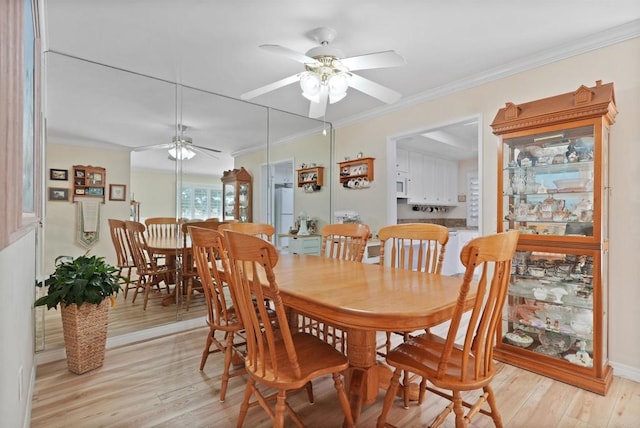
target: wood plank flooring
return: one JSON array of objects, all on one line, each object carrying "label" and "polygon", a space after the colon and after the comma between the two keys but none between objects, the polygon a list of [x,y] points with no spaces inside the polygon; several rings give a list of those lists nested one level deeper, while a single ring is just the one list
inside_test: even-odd
[{"label": "wood plank flooring", "polygon": [[[125,301],[123,291],[116,296],[116,305],[109,312],[108,337],[113,337],[177,321],[187,320],[206,316],[206,303],[204,299],[204,294],[196,292],[192,295],[189,311],[185,311],[185,302],[182,298],[178,307],[174,304],[163,306],[161,301],[168,296],[164,289],[160,292],[155,289],[150,293],[147,309],[143,310],[144,296],[142,292],[137,296],[136,301],[132,303],[133,291],[131,289]],[[37,307],[36,312],[36,347],[38,351],[55,349],[64,347],[60,310],[48,310],[44,307]]]},{"label": "wood plank flooring", "polygon": [[[103,367],[83,375],[68,373],[65,360],[38,366],[32,404],[32,428],[91,427],[234,427],[244,390],[244,377],[231,378],[225,403],[219,403],[220,380],[222,357],[219,353],[210,356],[203,372],[197,370],[208,329],[199,329],[108,350]],[[640,426],[640,384],[615,376],[609,394],[605,397],[498,362],[499,371],[492,382],[505,427],[611,428]],[[290,402],[307,427],[338,427],[342,425],[342,416],[331,378],[327,377],[314,382],[315,405],[309,405],[304,392],[290,395]],[[429,393],[421,407],[413,402],[408,410],[402,409],[401,400],[397,399],[389,415],[389,422],[402,427],[427,426],[446,403],[442,398]],[[373,427],[380,412],[384,391],[380,391],[378,402],[364,407],[358,427]],[[244,427],[270,427],[270,421],[260,408],[251,408],[245,422]],[[474,420],[473,427],[493,427],[492,420],[479,414]],[[451,414],[443,426],[454,427]],[[285,426],[295,426],[288,417]]]}]

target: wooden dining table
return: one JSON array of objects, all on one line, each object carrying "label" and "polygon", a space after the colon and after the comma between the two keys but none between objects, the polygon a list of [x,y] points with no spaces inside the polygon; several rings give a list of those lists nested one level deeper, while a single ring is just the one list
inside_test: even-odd
[{"label": "wooden dining table", "polygon": [[[376,331],[414,331],[431,327],[450,319],[453,314],[462,278],[411,271],[383,266],[308,255],[282,254],[274,270],[284,304],[293,310],[327,322],[347,331],[347,355],[350,365],[347,388],[354,420],[359,418],[362,406],[373,403],[379,395],[379,386],[388,376],[390,369],[377,361],[376,344]],[[466,303],[469,309],[476,291],[473,287]]]}]

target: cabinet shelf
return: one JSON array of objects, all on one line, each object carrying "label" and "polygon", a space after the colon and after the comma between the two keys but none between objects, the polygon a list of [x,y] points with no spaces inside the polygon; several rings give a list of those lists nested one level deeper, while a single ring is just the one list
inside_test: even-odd
[{"label": "cabinet shelf", "polygon": [[513,270],[494,355],[496,359],[604,395],[612,383],[612,370],[608,362],[606,303],[608,299],[608,221],[609,191],[608,174],[609,130],[616,116],[613,85],[596,82],[596,86],[589,88],[582,86],[573,92],[518,105],[509,102],[497,114],[491,126],[502,141],[498,152],[498,194],[502,195],[498,200],[498,232],[518,229],[521,233],[513,264]]},{"label": "cabinet shelf", "polygon": [[73,165],[73,194],[72,199],[75,203],[76,198],[81,197],[98,198],[102,199],[102,203],[105,203],[105,196],[106,170],[102,167],[79,165]]},{"label": "cabinet shelf", "polygon": [[339,169],[339,182],[346,188],[367,188],[374,179],[374,158],[370,157],[366,157],[358,159],[346,161],[338,163]]},{"label": "cabinet shelf", "polygon": [[324,167],[319,166],[310,167],[302,168],[297,170],[297,179],[298,183],[297,186],[303,188],[305,191],[310,192],[319,191],[324,184],[323,179],[324,171]]}]

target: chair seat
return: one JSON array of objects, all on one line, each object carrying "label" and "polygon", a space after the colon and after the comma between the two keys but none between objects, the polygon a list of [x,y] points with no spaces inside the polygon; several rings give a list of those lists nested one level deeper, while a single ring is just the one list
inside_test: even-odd
[{"label": "chair seat", "polygon": [[386,358],[389,364],[420,375],[425,377],[436,386],[447,389],[466,390],[474,390],[482,387],[490,382],[491,376],[479,382],[470,382],[474,377],[475,357],[470,353],[465,377],[467,380],[461,381],[461,364],[463,350],[458,346],[454,345],[444,376],[438,379],[436,375],[445,344],[445,339],[431,333],[424,333],[417,336],[413,336],[390,351]]},{"label": "chair seat", "polygon": [[296,376],[289,362],[288,355],[283,341],[277,341],[276,346],[276,363],[278,367],[278,376],[276,380],[272,369],[273,361],[269,356],[265,360],[265,375],[262,375],[263,366],[259,365],[254,367],[246,360],[246,369],[249,374],[259,373],[260,383],[277,388],[279,384],[287,383],[290,389],[301,388],[311,380],[317,377],[333,373],[337,371],[345,371],[349,365],[347,357],[330,345],[315,336],[305,333],[293,333],[292,338],[298,357],[301,373],[300,377]]}]

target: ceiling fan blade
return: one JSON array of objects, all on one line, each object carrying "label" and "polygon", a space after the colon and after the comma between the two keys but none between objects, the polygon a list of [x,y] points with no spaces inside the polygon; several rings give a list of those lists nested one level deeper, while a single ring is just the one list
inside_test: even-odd
[{"label": "ceiling fan blade", "polygon": [[144,146],[132,148],[132,151],[135,152],[151,150],[168,149],[174,147],[174,143],[164,143],[166,144],[161,144]]},{"label": "ceiling fan blade", "polygon": [[220,159],[220,158],[212,153],[212,152],[216,152],[221,153],[221,151],[204,147],[198,146],[191,146],[191,148],[199,153],[203,153],[202,154],[216,159]]},{"label": "ceiling fan blade", "polygon": [[195,145],[191,144],[193,145],[190,146],[198,149],[212,151],[210,152],[222,153],[222,151],[221,150],[207,147]]},{"label": "ceiling fan blade", "polygon": [[319,96],[319,102],[310,102],[309,117],[312,118],[318,118],[325,115],[328,98],[329,92],[329,88],[325,85],[321,85]]},{"label": "ceiling fan blade", "polygon": [[394,51],[390,50],[386,51],[339,59],[341,64],[350,70],[357,70],[393,67],[406,65],[405,59]]},{"label": "ceiling fan blade", "polygon": [[401,94],[377,83],[357,75],[351,73],[349,79],[349,86],[355,89],[389,104],[396,103],[402,96]]},{"label": "ceiling fan blade", "polygon": [[290,76],[272,83],[266,85],[243,94],[240,97],[245,100],[254,98],[261,95],[299,81],[298,73],[294,75]]},{"label": "ceiling fan blade", "polygon": [[306,64],[319,62],[313,58],[301,53],[279,45],[268,44],[264,44],[259,46],[259,47],[268,51],[272,53],[282,55],[301,63]]}]

